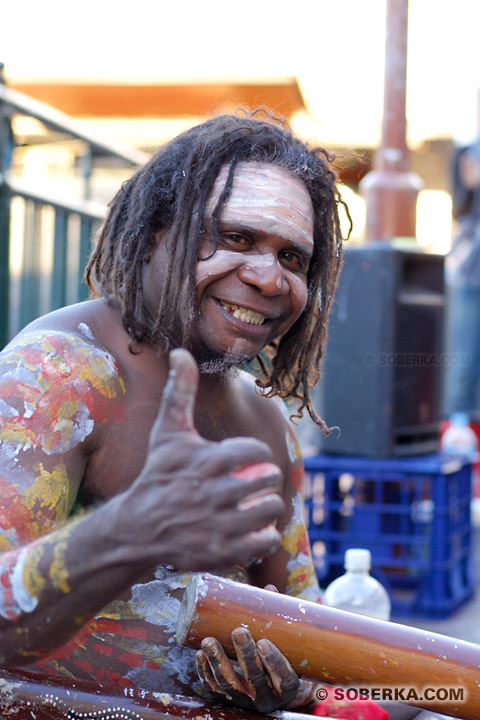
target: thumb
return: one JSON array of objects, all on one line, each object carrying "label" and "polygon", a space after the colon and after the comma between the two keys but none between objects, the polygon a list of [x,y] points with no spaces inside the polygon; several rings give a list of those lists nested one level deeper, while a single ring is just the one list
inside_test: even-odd
[{"label": "thumb", "polygon": [[183,349],[175,349],[169,353],[170,372],[163,393],[161,406],[151,434],[151,442],[160,433],[180,431],[195,431],[193,417],[196,395],[198,387],[198,368],[191,354]]}]

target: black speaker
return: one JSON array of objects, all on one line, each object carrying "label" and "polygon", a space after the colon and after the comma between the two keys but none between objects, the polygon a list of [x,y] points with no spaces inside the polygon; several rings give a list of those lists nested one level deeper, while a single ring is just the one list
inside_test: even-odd
[{"label": "black speaker", "polygon": [[322,371],[322,378],[317,396],[323,416],[329,426],[339,426],[340,434],[334,430],[329,437],[319,436],[319,451],[336,454],[381,457],[413,455],[436,451],[438,443],[444,365],[447,360],[444,350],[445,298],[443,256],[431,254],[414,249],[403,249],[387,242],[347,249],[334,305],[329,323],[329,332]]}]

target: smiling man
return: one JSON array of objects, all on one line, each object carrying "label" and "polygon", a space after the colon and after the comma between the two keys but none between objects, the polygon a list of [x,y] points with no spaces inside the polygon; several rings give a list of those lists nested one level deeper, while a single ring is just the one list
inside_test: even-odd
[{"label": "smiling man", "polygon": [[[195,304],[197,313],[188,347],[202,364],[213,362],[211,373],[217,368],[217,360],[223,367],[251,360],[269,343],[282,336],[294,323],[306,307],[308,296],[306,277],[313,252],[313,228],[314,218],[311,199],[303,182],[284,169],[271,164],[256,162],[243,162],[236,166],[233,187],[223,209],[216,235],[212,228],[211,219],[226,183],[229,172],[225,166],[220,171],[208,203],[206,221],[211,225],[199,244],[199,260],[196,270]],[[156,235],[156,246],[146,257],[147,266],[144,273],[145,307],[151,318],[155,315],[163,289],[167,270],[169,234],[166,230]],[[177,321],[181,327],[181,317]]]},{"label": "smiling man", "polygon": [[[95,298],[38,319],[17,336],[0,355],[0,476],[2,499],[0,518],[0,663],[3,667],[26,666],[31,671],[95,681],[111,692],[145,690],[190,694],[195,692],[228,694],[237,704],[266,711],[307,701],[302,684],[279,651],[266,639],[256,645],[241,627],[234,635],[243,675],[235,671],[214,638],[206,639],[200,652],[176,646],[174,636],[181,597],[191,572],[206,569],[261,586],[274,584],[279,591],[318,601],[319,593],[303,517],[301,456],[281,398],[292,397],[324,429],[310,402],[309,386],[316,376],[325,338],[327,317],[341,261],[336,177],[323,150],[309,148],[275,120],[233,115],[216,117],[174,139],[123,185],[113,201],[85,274]],[[263,374],[256,382],[240,368],[257,357]],[[239,467],[256,463],[247,482],[238,477]],[[265,491],[255,506],[242,502],[249,493]]]}]

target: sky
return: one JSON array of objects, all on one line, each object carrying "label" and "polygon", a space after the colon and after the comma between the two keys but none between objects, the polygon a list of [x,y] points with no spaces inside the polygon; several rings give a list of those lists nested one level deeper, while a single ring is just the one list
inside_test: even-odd
[{"label": "sky", "polygon": [[[304,95],[316,133],[320,134],[325,145],[342,136],[346,144],[377,145],[380,136],[385,46],[386,0],[244,0],[240,3],[230,3],[225,0],[129,0],[85,0],[75,6],[62,0],[10,0],[2,10],[0,34],[0,61],[5,62],[7,79],[69,79],[118,82],[171,82],[184,80],[247,79],[296,76]],[[410,142],[414,144],[426,138],[453,137],[461,142],[472,138],[476,123],[476,91],[480,84],[480,2],[476,0],[410,0],[407,96],[407,114]]]}]

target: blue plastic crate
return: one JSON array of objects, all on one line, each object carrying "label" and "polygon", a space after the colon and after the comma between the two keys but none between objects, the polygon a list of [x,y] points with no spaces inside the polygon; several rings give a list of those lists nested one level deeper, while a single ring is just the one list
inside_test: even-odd
[{"label": "blue plastic crate", "polygon": [[387,587],[392,603],[392,615],[420,615],[438,617],[448,616],[473,595],[475,587],[472,551],[472,532],[470,516],[471,484],[471,467],[458,457],[447,461],[438,454],[408,458],[371,458],[321,455],[305,459],[306,479],[306,509],[309,534],[320,584],[324,587],[344,572],[343,563],[345,550],[352,547],[368,548],[372,555],[372,573]]}]

